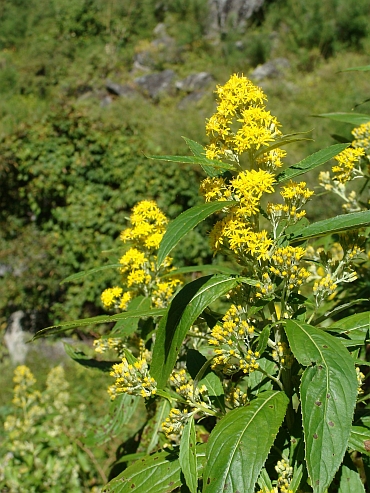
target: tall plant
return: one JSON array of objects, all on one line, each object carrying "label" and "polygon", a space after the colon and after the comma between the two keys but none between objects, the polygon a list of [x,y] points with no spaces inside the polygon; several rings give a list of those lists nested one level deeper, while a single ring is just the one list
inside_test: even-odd
[{"label": "tall plant", "polygon": [[[169,224],[153,202],[140,202],[133,211],[130,226],[120,237],[128,246],[120,260],[122,284],[103,292],[104,305],[124,311],[110,316],[73,322],[41,331],[36,337],[91,323],[115,321],[112,332],[94,344],[99,352],[114,350],[122,359],[111,368],[112,384],[109,390],[117,414],[108,431],[118,433],[121,423],[134,413],[140,398],[145,398],[148,416],[136,442],[136,453],[121,457],[130,465],[106,486],[105,491],[120,493],[176,491],[184,484],[192,492],[254,492],[347,491],[348,485],[355,491],[366,491],[352,458],[356,456],[364,474],[368,471],[370,424],[365,405],[369,396],[362,394],[363,376],[360,370],[369,328],[369,311],[334,322],[330,318],[357,300],[344,300],[331,311],[339,285],[356,280],[356,262],[364,256],[364,238],[359,231],[370,224],[370,211],[353,212],[311,224],[306,220],[304,206],[314,193],[297,177],[339,155],[345,157],[348,143],[330,146],[283,170],[284,145],[304,137],[298,134],[282,135],[280,122],[265,108],[266,94],[244,76],[233,75],[225,85],[217,87],[217,112],[207,121],[206,130],[211,142],[205,147],[186,139],[193,156],[154,156],[159,160],[200,164],[208,176],[199,187],[206,202],[187,211]],[[201,221],[216,212],[218,219],[209,235],[213,252],[228,255],[234,267],[198,266],[174,269],[168,254]],[[309,245],[309,240],[333,234],[339,235],[341,241],[327,248]],[[69,347],[68,354],[83,364],[102,366],[102,361],[89,360]],[[185,285],[180,277],[190,271],[198,273]]]}]

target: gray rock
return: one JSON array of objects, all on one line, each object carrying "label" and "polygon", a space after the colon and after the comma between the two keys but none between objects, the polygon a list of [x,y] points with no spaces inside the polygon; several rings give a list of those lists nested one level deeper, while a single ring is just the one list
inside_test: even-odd
[{"label": "gray rock", "polygon": [[132,97],[136,95],[137,93],[135,89],[131,86],[127,84],[122,85],[114,82],[109,79],[107,79],[106,84],[105,86],[108,91],[109,92],[114,95],[126,97]]},{"label": "gray rock", "polygon": [[105,108],[103,107],[108,107],[112,102],[112,97],[108,95],[102,99],[100,103],[100,107]]},{"label": "gray rock", "polygon": [[277,58],[258,66],[251,74],[249,74],[250,78],[256,81],[260,81],[266,78],[274,78],[282,76],[286,70],[290,68],[290,62],[285,58]]},{"label": "gray rock", "polygon": [[214,81],[213,77],[210,73],[206,72],[201,72],[193,74],[188,76],[184,79],[180,81],[176,82],[176,88],[185,92],[191,93],[191,92],[203,89],[204,88]]},{"label": "gray rock", "polygon": [[140,44],[136,47],[137,51],[134,56],[134,69],[139,70],[158,70],[165,63],[178,63],[180,60],[180,50],[175,39],[167,34],[165,25],[161,23],[156,26],[153,33],[156,37],[152,42],[140,46]]},{"label": "gray rock", "polygon": [[0,277],[3,277],[8,273],[12,272],[12,269],[10,265],[6,264],[0,264]]},{"label": "gray rock", "polygon": [[170,93],[173,87],[172,82],[176,73],[172,70],[166,70],[156,73],[148,74],[133,80],[145,95],[149,95],[153,99],[157,99],[161,94],[166,93]]},{"label": "gray rock", "polygon": [[25,342],[31,338],[31,333],[24,332],[21,321],[25,317],[25,313],[20,309],[12,314],[9,318],[7,327],[5,332],[4,339],[6,345],[9,352],[10,357],[13,364],[24,364],[29,347]]},{"label": "gray rock", "polygon": [[239,28],[244,28],[247,20],[251,18],[254,14],[260,10],[264,4],[266,0],[209,0],[210,19],[209,20],[210,32],[215,31],[226,32],[230,28],[234,29]]}]

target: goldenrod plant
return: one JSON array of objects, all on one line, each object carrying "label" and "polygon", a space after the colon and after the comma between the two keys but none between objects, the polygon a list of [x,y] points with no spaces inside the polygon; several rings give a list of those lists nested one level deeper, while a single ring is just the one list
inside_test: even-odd
[{"label": "goldenrod plant", "polygon": [[84,433],[88,426],[85,405],[73,406],[70,401],[69,385],[66,379],[63,367],[59,365],[51,369],[47,376],[45,388],[41,391],[36,389],[36,379],[28,366],[20,365],[14,371],[14,388],[11,409],[4,422],[4,440],[1,446],[0,471],[0,491],[13,493],[54,492],[68,491],[72,493],[85,492],[99,492],[102,484],[106,478],[91,451],[82,442]]},{"label": "goldenrod plant", "polygon": [[[140,399],[145,399],[148,420],[136,438],[136,451],[120,458],[128,466],[103,489],[108,492],[159,493],[187,489],[192,493],[276,493],[353,491],[364,492],[369,470],[370,428],[362,367],[368,335],[370,311],[338,319],[339,312],[357,300],[335,300],[339,287],[355,281],[357,264],[366,258],[366,229],[370,224],[370,211],[356,211],[310,224],[306,217],[305,204],[315,196],[300,176],[336,157],[341,170],[333,170],[339,177],[361,153],[345,143],[332,145],[289,167],[284,167],[285,145],[306,138],[303,133],[283,135],[279,121],[266,107],[267,95],[244,76],[234,74],[224,86],[217,86],[217,110],[205,123],[210,143],[204,148],[193,140],[185,139],[194,156],[151,156],[157,160],[200,164],[207,176],[199,187],[205,203],[191,208],[170,223],[152,201],[140,202],[133,210],[129,226],[120,237],[127,245],[119,264],[123,282],[102,292],[103,305],[116,311],[113,315],[68,323],[41,331],[35,337],[93,323],[116,322],[111,332],[95,342],[97,352],[113,351],[120,360],[111,366],[112,384],[107,392],[126,420],[134,413]],[[229,257],[229,264],[173,268],[169,253],[196,225],[214,213],[218,216],[208,236],[215,256],[219,254]],[[87,359],[69,349],[70,356],[86,365]],[[191,271],[196,274],[186,284],[182,277]],[[319,239],[336,234],[335,244]]]}]

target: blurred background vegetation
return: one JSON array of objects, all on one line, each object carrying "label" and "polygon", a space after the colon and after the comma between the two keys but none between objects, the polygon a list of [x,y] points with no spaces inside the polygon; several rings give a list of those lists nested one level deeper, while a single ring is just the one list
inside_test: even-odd
[{"label": "blurred background vegetation", "polygon": [[[0,181],[0,325],[3,332],[12,313],[20,309],[30,316],[33,331],[54,323],[103,313],[99,293],[113,281],[114,271],[104,270],[77,283],[60,284],[61,280],[76,272],[116,262],[119,252],[118,236],[133,205],[144,198],[155,199],[170,219],[199,202],[198,189],[201,170],[185,165],[148,161],[146,154],[188,154],[182,135],[205,144],[204,121],[215,109],[213,90],[216,85],[224,83],[233,72],[243,73],[262,86],[268,96],[270,109],[282,123],[284,133],[309,130],[313,140],[288,147],[288,165],[334,142],[330,134],[340,134],[350,139],[351,126],[311,117],[315,114],[336,111],[349,111],[369,97],[369,86],[366,73],[340,71],[350,67],[369,64],[370,36],[369,23],[370,5],[367,0],[260,0],[221,2],[208,0],[0,0]],[[209,223],[187,237],[175,253],[176,265],[190,265],[212,261],[206,235]],[[2,400],[1,414],[9,413],[12,369],[3,350],[1,354],[4,368],[0,383],[5,390]],[[309,213],[312,220],[340,212],[340,204],[323,196]],[[107,405],[104,390],[99,398],[83,397],[90,403],[91,415],[103,415]],[[44,364],[31,352],[28,359],[36,376],[46,375]],[[66,372],[74,389],[77,377],[72,368]],[[356,107],[357,112],[369,113],[369,102]],[[316,174],[307,178],[311,186],[317,186]],[[106,464],[113,460],[109,449],[104,459]],[[76,391],[89,388],[82,380]],[[106,388],[106,382],[95,381],[96,387]],[[195,81],[187,76],[203,74]]]}]

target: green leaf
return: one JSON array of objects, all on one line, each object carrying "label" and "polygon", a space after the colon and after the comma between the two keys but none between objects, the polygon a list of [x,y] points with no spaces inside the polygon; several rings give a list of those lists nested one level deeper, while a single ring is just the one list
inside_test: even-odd
[{"label": "green leaf", "polygon": [[149,310],[134,310],[109,316],[105,315],[66,322],[56,325],[48,327],[37,332],[31,341],[33,341],[41,337],[59,333],[78,327],[88,326],[101,323],[110,323],[115,321],[136,318],[140,318],[161,316],[166,313],[166,309],[153,309]]},{"label": "green leaf", "polygon": [[355,468],[350,458],[349,457],[347,463],[342,465],[339,473],[340,479],[339,487],[338,489],[338,493],[365,493],[365,490],[359,474]]},{"label": "green leaf", "polygon": [[82,271],[75,274],[69,276],[60,282],[60,284],[62,284],[68,282],[76,281],[100,271],[108,269],[119,268],[123,267],[122,266],[121,264],[108,264],[110,265],[106,265],[94,268],[86,271]]},{"label": "green leaf", "polygon": [[325,329],[331,331],[336,329],[342,334],[346,336],[349,340],[347,346],[363,344],[369,335],[370,327],[370,311],[358,313],[342,319],[338,321],[333,322],[331,326]]},{"label": "green leaf", "polygon": [[[204,147],[200,144],[192,140],[185,137],[181,137],[184,139],[194,156],[201,157],[205,158],[205,151]],[[201,165],[202,169],[204,170],[207,175],[211,177],[215,177],[219,175],[220,173],[221,172],[214,169],[216,168],[202,164]]]},{"label": "green leaf", "polygon": [[356,450],[362,454],[366,454],[366,455],[370,456],[370,428],[361,426],[352,426],[351,428],[349,441],[348,445],[350,449]]},{"label": "green leaf", "polygon": [[[114,337],[124,337],[133,333],[137,328],[139,320],[138,318],[131,318],[117,321],[111,332],[107,337],[112,337],[114,333]],[[127,308],[127,312],[135,310],[143,310],[148,311],[151,307],[151,298],[143,296],[138,296],[132,300],[129,304]]]},{"label": "green leaf", "polygon": [[64,347],[67,355],[72,359],[81,365],[86,367],[99,369],[104,372],[110,372],[114,364],[119,363],[119,361],[99,361],[86,355],[83,351],[77,349],[66,343],[64,343]]},{"label": "green leaf", "polygon": [[[173,452],[167,452],[166,451],[156,453],[138,460],[106,485],[102,492],[111,493],[168,493],[181,486],[183,479],[180,464],[177,455]],[[197,473],[200,477],[203,468],[205,457],[205,447],[201,445],[197,447]]]},{"label": "green leaf", "polygon": [[339,72],[359,71],[370,71],[370,65],[365,65],[367,66],[361,66],[348,68],[340,71]]},{"label": "green leaf", "polygon": [[157,265],[160,266],[166,257],[184,236],[185,236],[196,226],[210,215],[224,208],[236,204],[232,201],[218,202],[218,201],[198,205],[180,214],[174,221],[170,222],[161,242],[158,252],[157,261]]},{"label": "green leaf", "polygon": [[186,484],[188,487],[191,493],[197,493],[198,480],[197,479],[197,467],[196,444],[196,438],[194,421],[194,417],[191,416],[185,426],[182,435],[180,444],[179,461],[182,472],[184,475]]},{"label": "green leaf", "polygon": [[357,126],[370,121],[370,115],[359,113],[348,113],[336,112],[334,113],[326,113],[322,114],[314,115],[313,116],[331,119],[332,120],[351,124]]},{"label": "green leaf", "polygon": [[235,170],[235,168],[232,164],[222,162],[218,160],[213,160],[209,159],[204,156],[197,155],[195,156],[161,156],[155,155],[153,156],[146,156],[147,158],[155,160],[171,162],[193,164],[200,164],[200,165],[213,168],[217,170]]},{"label": "green leaf", "polygon": [[205,385],[207,389],[210,400],[215,407],[221,409],[221,411],[225,412],[224,395],[224,390],[221,382],[219,377],[213,372],[208,372],[199,382],[199,387]]},{"label": "green leaf", "polygon": [[293,233],[290,239],[293,243],[297,240],[304,240],[329,234],[332,234],[365,227],[370,225],[370,210],[366,211],[356,212],[336,216],[336,217],[316,222],[305,227],[295,233]]},{"label": "green leaf", "polygon": [[266,348],[268,341],[270,335],[271,327],[269,324],[268,326],[264,327],[259,336],[257,351],[261,354],[263,353]]},{"label": "green leaf", "polygon": [[292,352],[301,364],[308,367],[302,375],[300,391],[303,425],[305,440],[307,469],[312,482],[312,486],[315,493],[323,493],[331,482],[342,461],[347,446],[357,394],[357,379],[353,360],[348,352],[341,343],[334,337],[320,329],[300,322],[290,320],[285,323],[285,329]]},{"label": "green leaf", "polygon": [[[317,325],[328,319],[332,318],[334,315],[338,315],[341,312],[357,304],[368,300],[365,298],[361,298],[359,299],[352,300],[346,303],[341,304],[330,310],[326,312],[322,315],[311,322],[311,325]],[[345,320],[344,318],[340,321]]]},{"label": "green leaf", "polygon": [[196,266],[189,266],[175,269],[170,272],[160,276],[162,278],[166,278],[175,276],[181,274],[196,272],[213,273],[218,273],[234,275],[238,275],[238,272],[228,267],[220,265],[198,265]]},{"label": "green leaf", "polygon": [[277,175],[276,180],[280,183],[292,179],[317,167],[323,164],[328,161],[348,147],[351,144],[336,144],[319,151],[309,156],[298,163],[288,168]]},{"label": "green leaf", "polygon": [[146,449],[147,454],[151,453],[157,445],[158,441],[158,434],[161,430],[162,424],[170,412],[171,406],[167,399],[164,399],[157,402],[157,407],[155,415],[148,422],[144,430],[150,439]]},{"label": "green leaf", "polygon": [[253,493],[258,477],[283,420],[288,402],[287,396],[282,392],[271,392],[267,391],[254,400],[247,406],[232,410],[218,423],[210,435],[206,452],[207,459],[203,477],[204,493],[213,493],[217,492],[230,493],[240,492],[245,493]]},{"label": "green leaf", "polygon": [[303,476],[303,467],[301,463],[299,466],[295,466],[293,476],[291,482],[289,486],[289,491],[292,491],[292,493],[295,493],[299,487]]},{"label": "green leaf", "polygon": [[220,297],[227,293],[239,283],[238,279],[222,275],[216,275],[214,276],[207,276],[195,280],[184,287],[175,297],[171,303],[167,313],[161,320],[158,326],[153,352],[151,368],[151,374],[156,381],[159,388],[163,388],[166,384],[168,378],[174,366],[182,343],[188,331],[193,323],[206,307]]},{"label": "green leaf", "polygon": [[284,135],[280,137],[280,138],[276,140],[269,146],[260,148],[255,154],[255,158],[256,158],[274,149],[279,148],[285,145],[296,142],[302,141],[313,140],[312,138],[299,137],[312,131],[311,130],[306,132],[300,132],[289,134]]}]

